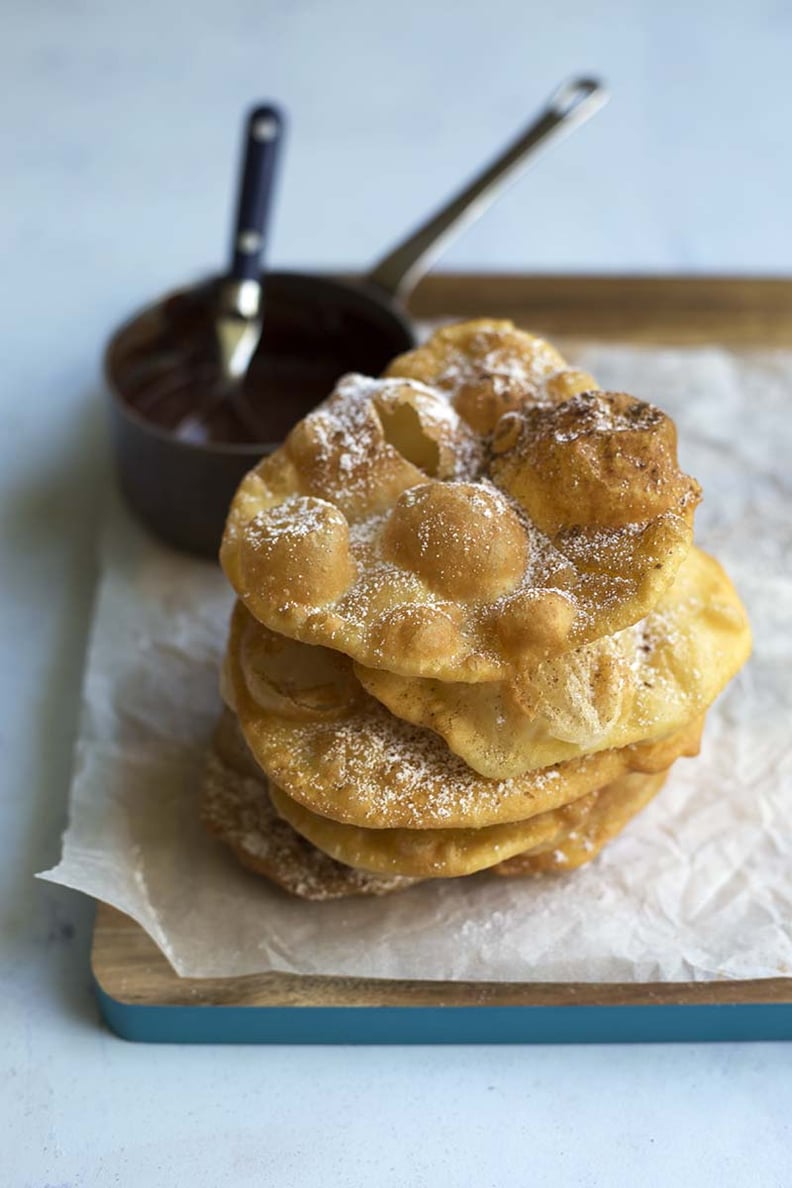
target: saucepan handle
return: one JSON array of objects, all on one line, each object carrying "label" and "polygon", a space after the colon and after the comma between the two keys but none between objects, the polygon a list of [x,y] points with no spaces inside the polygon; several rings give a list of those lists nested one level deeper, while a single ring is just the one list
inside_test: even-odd
[{"label": "saucepan handle", "polygon": [[384,290],[391,298],[404,299],[436,258],[459,231],[477,219],[502,192],[507,185],[518,177],[537,149],[569,132],[589,119],[609,98],[601,81],[583,77],[567,81],[554,92],[543,111],[513,143],[466,186],[372,269],[367,278],[368,282]]}]

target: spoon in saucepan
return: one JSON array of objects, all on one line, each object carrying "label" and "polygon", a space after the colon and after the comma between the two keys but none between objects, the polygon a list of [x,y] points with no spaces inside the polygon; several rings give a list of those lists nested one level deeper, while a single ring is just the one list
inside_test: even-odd
[{"label": "spoon in saucepan", "polygon": [[236,415],[254,438],[260,430],[253,411],[244,397],[242,385],[261,337],[264,309],[265,274],[262,270],[267,244],[272,194],[284,123],[282,112],[271,103],[255,107],[248,115],[229,270],[217,285],[214,329],[220,375],[203,405],[193,411],[179,423],[175,431],[182,440],[204,440],[207,418],[221,401],[230,401]]}]

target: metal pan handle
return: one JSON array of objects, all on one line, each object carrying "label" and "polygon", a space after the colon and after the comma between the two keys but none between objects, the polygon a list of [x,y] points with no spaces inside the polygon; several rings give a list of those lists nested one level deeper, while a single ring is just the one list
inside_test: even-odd
[{"label": "metal pan handle", "polygon": [[576,78],[563,83],[551,96],[545,109],[531,125],[499,156],[435,214],[379,262],[368,275],[367,281],[397,299],[405,299],[417,282],[456,234],[481,216],[508,185],[519,176],[536,150],[553,139],[559,139],[587,120],[607,102],[608,94],[601,82],[592,78]]}]

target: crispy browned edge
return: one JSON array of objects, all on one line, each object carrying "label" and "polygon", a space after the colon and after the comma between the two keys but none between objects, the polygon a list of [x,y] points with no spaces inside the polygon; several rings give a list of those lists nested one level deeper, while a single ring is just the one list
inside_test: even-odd
[{"label": "crispy browned edge", "polygon": [[[481,316],[506,317],[539,333],[626,342],[698,345],[719,343],[733,347],[761,348],[792,345],[792,281],[784,278],[476,275],[448,273],[430,276],[417,288],[410,311],[417,318]],[[311,977],[271,974],[222,979],[179,979],[152,940],[135,922],[102,902],[97,911],[92,951],[92,971],[103,991],[120,1002],[139,1005],[357,1006],[398,1005],[619,1005],[792,1002],[792,978],[684,983],[506,983],[430,982]]]}]

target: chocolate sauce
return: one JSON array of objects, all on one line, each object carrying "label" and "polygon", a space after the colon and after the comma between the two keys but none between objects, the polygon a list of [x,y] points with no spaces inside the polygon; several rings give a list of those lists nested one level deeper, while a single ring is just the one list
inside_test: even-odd
[{"label": "chocolate sauce", "polygon": [[219,368],[214,334],[212,285],[205,285],[167,299],[149,336],[141,338],[116,361],[115,382],[124,401],[141,417],[160,428],[196,443],[270,444],[280,442],[295,423],[331,392],[338,377],[351,369],[378,375],[393,349],[364,314],[354,310],[278,300],[266,306],[261,340],[242,384],[230,395]]},{"label": "chocolate sauce", "polygon": [[[150,530],[173,546],[207,557],[216,557],[230,501],[243,476],[267,450],[281,441],[294,423],[331,392],[339,375],[354,371],[378,376],[393,356],[415,345],[409,324],[380,294],[361,285],[344,285],[330,278],[273,272],[266,277],[264,331],[242,390],[229,399],[224,391],[215,351],[215,288],[212,279],[145,310],[115,333],[107,349],[106,365],[110,398],[110,426],[121,489],[131,509]],[[200,448],[184,448],[185,441]]]}]

